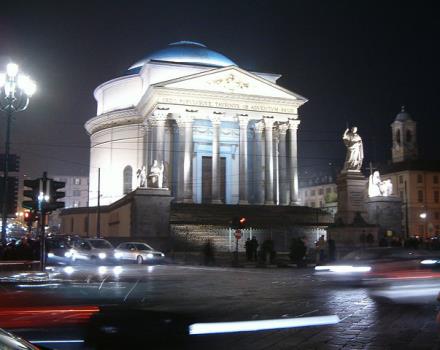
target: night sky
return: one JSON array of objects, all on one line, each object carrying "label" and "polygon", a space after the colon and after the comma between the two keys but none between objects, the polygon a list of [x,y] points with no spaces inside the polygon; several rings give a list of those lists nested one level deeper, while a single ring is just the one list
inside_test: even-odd
[{"label": "night sky", "polygon": [[[282,74],[279,84],[310,99],[300,110],[299,148],[301,175],[308,171],[308,176],[329,170],[329,164],[340,165],[345,157],[345,149],[340,138],[347,124],[357,125],[364,142],[367,161],[387,161],[391,156],[391,141],[390,124],[404,103],[418,124],[419,150],[424,159],[440,158],[437,153],[440,148],[439,126],[439,13],[432,2],[366,1],[167,1],[132,2],[128,1],[13,1],[3,2],[0,14],[0,68],[12,59],[38,83],[38,89],[27,111],[17,114],[12,133],[13,150],[21,155],[23,172],[31,176],[39,176],[45,169],[51,174],[88,175],[89,139],[83,127],[84,122],[96,114],[96,105],[92,92],[101,83],[117,76],[140,58],[173,42],[181,40],[199,41],[229,57],[244,69]],[[2,114],[0,136],[3,150],[5,120]]]}]

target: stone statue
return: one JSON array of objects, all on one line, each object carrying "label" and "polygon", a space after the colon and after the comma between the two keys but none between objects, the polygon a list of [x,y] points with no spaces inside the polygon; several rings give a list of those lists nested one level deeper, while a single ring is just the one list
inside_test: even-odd
[{"label": "stone statue", "polygon": [[347,128],[344,133],[342,138],[347,149],[346,159],[344,165],[344,171],[360,171],[361,169],[364,156],[363,149],[363,145],[361,137],[357,133],[357,127],[353,126],[351,130]]},{"label": "stone statue", "polygon": [[148,176],[148,183],[149,181],[148,187],[155,188],[163,188],[163,182],[164,166],[163,161],[162,161],[154,160],[153,164],[150,170],[150,172]]},{"label": "stone statue", "polygon": [[381,182],[380,174],[378,171],[374,171],[374,173],[370,175],[369,179],[369,183],[368,192],[369,197],[384,196],[388,196],[392,195],[392,183],[390,179],[385,180]]},{"label": "stone statue", "polygon": [[142,168],[137,170],[138,187],[145,188],[146,186],[146,181],[147,177],[145,164],[144,166],[143,164]]}]

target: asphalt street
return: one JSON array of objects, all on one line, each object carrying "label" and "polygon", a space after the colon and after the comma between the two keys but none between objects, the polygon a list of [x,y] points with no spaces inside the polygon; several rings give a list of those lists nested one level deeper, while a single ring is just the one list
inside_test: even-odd
[{"label": "asphalt street", "polygon": [[[50,280],[46,280],[44,275],[15,275],[2,281],[2,293],[27,293],[26,298],[32,306],[52,304],[65,305],[95,305],[108,312],[101,315],[99,329],[110,337],[117,333],[141,335],[147,339],[153,337],[154,329],[151,324],[158,320],[178,319],[176,328],[159,327],[164,338],[178,334],[177,328],[187,328],[191,323],[279,319],[336,315],[340,320],[337,324],[264,331],[190,336],[185,341],[190,348],[211,349],[424,349],[439,349],[438,329],[435,321],[438,307],[435,297],[423,303],[406,304],[372,298],[367,287],[338,284],[326,277],[315,276],[312,269],[278,268],[229,268],[163,265],[159,266],[124,266],[56,268],[50,275]],[[62,349],[73,348],[94,348],[81,341],[90,336],[89,325],[70,324],[66,326],[16,328],[12,330],[29,339],[42,341],[45,346]],[[53,339],[78,340],[71,343],[44,343]],[[128,316],[121,316],[128,309]]]}]

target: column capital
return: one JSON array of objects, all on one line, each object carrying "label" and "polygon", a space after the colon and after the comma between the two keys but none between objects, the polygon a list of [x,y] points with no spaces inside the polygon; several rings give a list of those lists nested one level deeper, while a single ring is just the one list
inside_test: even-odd
[{"label": "column capital", "polygon": [[174,119],[179,127],[183,127],[187,124],[192,124],[192,123],[194,119],[194,114],[192,113],[184,113],[186,114],[180,115]]},{"label": "column capital", "polygon": [[255,132],[260,134],[263,133],[264,129],[265,125],[264,127],[264,123],[261,119],[261,121],[256,122],[254,128]]},{"label": "column capital", "polygon": [[274,117],[270,116],[264,116],[263,119],[265,128],[273,128],[273,126],[275,122],[276,121]]},{"label": "column capital", "polygon": [[223,112],[218,112],[214,111],[209,117],[210,122],[211,120],[212,125],[220,125],[221,123],[221,121],[222,117],[226,114]]},{"label": "column capital", "polygon": [[297,130],[300,123],[300,120],[294,119],[289,119],[287,123],[288,124],[288,128],[291,130]]},{"label": "column capital", "polygon": [[289,127],[288,123],[280,123],[277,125],[278,129],[280,135],[286,135],[287,131],[289,128]]},{"label": "column capital", "polygon": [[238,114],[237,117],[239,124],[240,127],[247,127],[247,126],[249,122],[249,116],[246,114]]}]

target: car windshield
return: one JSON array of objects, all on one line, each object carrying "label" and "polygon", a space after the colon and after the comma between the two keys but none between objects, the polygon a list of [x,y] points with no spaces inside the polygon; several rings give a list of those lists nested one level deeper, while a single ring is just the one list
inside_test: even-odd
[{"label": "car windshield", "polygon": [[108,241],[104,240],[89,240],[89,242],[94,248],[105,249],[112,249],[113,247]]},{"label": "car windshield", "polygon": [[148,250],[150,251],[155,250],[153,248],[148,245],[144,243],[139,243],[135,244],[136,249],[141,250]]}]

